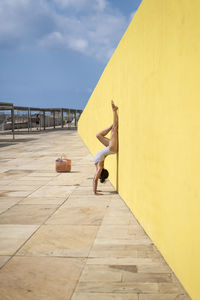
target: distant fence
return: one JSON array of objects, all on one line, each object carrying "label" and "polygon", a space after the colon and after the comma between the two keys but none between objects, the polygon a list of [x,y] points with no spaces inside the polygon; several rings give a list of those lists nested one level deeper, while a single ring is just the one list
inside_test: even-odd
[{"label": "distant fence", "polygon": [[63,128],[76,129],[77,127],[77,122],[83,110],[70,109],[66,108],[37,108],[29,107],[15,106],[12,103],[0,102],[0,133],[12,133],[14,139],[14,134],[18,132],[22,132],[24,129],[28,132],[39,131],[49,129]]}]

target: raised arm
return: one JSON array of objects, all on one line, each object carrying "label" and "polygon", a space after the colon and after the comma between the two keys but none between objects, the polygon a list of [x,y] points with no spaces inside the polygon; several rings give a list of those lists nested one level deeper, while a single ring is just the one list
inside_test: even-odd
[{"label": "raised arm", "polygon": [[103,165],[102,167],[99,163],[95,174],[93,180],[93,190],[94,194],[98,195],[97,190],[98,180],[101,174],[103,167]]}]

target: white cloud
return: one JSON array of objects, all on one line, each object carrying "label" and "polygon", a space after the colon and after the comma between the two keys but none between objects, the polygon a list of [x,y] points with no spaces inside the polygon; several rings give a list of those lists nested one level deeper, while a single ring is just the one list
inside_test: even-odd
[{"label": "white cloud", "polygon": [[130,15],[130,20],[131,22],[133,18],[136,12],[137,11],[133,11]]},{"label": "white cloud", "polygon": [[77,9],[83,9],[87,3],[89,1],[85,0],[53,0],[53,2],[59,6],[61,6],[63,8],[69,7],[73,7]]},{"label": "white cloud", "polygon": [[107,1],[105,0],[97,0],[96,3],[97,1],[97,6],[98,10],[102,11],[105,10],[105,9],[107,5]]},{"label": "white cloud", "polygon": [[91,94],[93,92],[94,88],[89,87],[89,89],[88,87],[86,91],[87,91],[88,94],[89,92]]},{"label": "white cloud", "polygon": [[45,1],[39,0],[0,0],[0,18],[1,22],[0,31],[0,48],[11,47],[18,47],[26,45],[30,43],[34,43],[37,38],[42,36],[49,30],[48,27],[53,27],[53,20],[48,6]]},{"label": "white cloud", "polygon": [[68,42],[68,44],[70,48],[84,53],[87,49],[88,48],[88,44],[87,40],[85,40],[81,38],[75,39],[77,38],[71,38]]},{"label": "white cloud", "polygon": [[56,43],[62,44],[64,43],[64,39],[63,35],[59,32],[52,32],[43,39],[41,40],[39,40],[38,45],[43,47],[47,46],[51,46],[55,44]]},{"label": "white cloud", "polygon": [[[0,49],[4,47],[28,47],[32,46],[45,47],[60,47],[66,49],[71,49],[104,61],[108,59],[112,54],[116,46],[123,34],[129,22],[120,12],[113,9],[109,6],[107,0],[18,0],[0,0],[0,17],[1,21],[0,34]],[[67,7],[71,7],[80,11],[69,14]],[[60,6],[60,8],[54,6],[53,3]],[[85,10],[82,15],[80,10]],[[63,10],[60,9],[62,6]]]},{"label": "white cloud", "polygon": [[77,10],[85,10],[92,9],[100,11],[102,11],[106,8],[107,4],[107,0],[53,0],[54,3],[62,8],[69,8],[69,7],[73,8]]}]

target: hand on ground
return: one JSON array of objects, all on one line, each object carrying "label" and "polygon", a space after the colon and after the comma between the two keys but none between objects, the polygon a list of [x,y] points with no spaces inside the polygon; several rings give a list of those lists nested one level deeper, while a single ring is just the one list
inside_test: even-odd
[{"label": "hand on ground", "polygon": [[103,195],[103,193],[97,192],[96,191],[95,195]]}]

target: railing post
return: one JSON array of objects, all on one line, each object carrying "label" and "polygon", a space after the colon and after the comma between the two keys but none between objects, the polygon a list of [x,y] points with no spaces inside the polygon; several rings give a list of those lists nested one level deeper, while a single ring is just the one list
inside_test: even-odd
[{"label": "railing post", "polygon": [[61,128],[63,128],[63,109],[61,109]]},{"label": "railing post", "polygon": [[32,131],[32,120],[31,109],[29,107],[30,115],[30,131]]},{"label": "railing post", "polygon": [[15,125],[14,114],[14,107],[12,107],[11,112],[12,126],[13,139],[15,139],[14,130]]},{"label": "railing post", "polygon": [[53,124],[55,130],[55,111],[53,111]]},{"label": "railing post", "polygon": [[39,111],[39,120],[40,130],[41,132],[41,111]]},{"label": "railing post", "polygon": [[44,127],[44,131],[45,129],[45,109],[43,112],[43,119],[44,125],[43,123]]},{"label": "railing post", "polygon": [[70,126],[69,126],[71,129],[71,119],[70,120],[71,114],[71,110],[69,108],[68,113],[68,119],[69,123],[68,123]]},{"label": "railing post", "polygon": [[75,109],[75,127],[77,127],[77,111]]},{"label": "railing post", "polygon": [[28,108],[28,133],[30,130],[30,108]]}]

